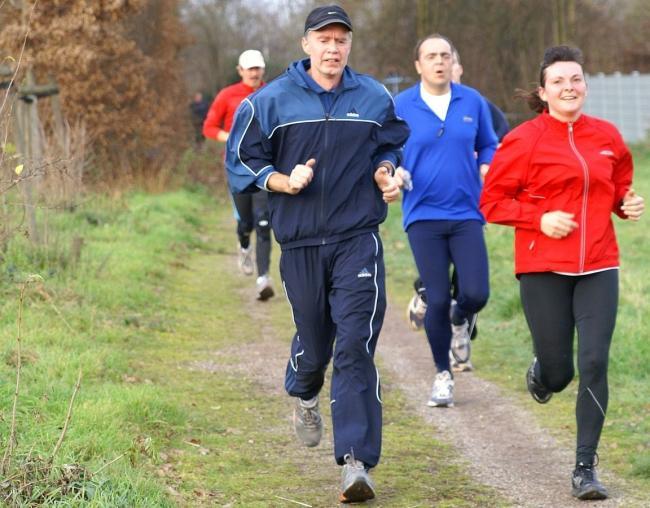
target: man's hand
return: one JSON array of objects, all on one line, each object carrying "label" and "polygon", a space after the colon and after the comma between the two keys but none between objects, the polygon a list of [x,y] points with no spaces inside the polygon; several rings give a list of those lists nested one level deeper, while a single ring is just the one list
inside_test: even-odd
[{"label": "man's hand", "polygon": [[311,158],[304,164],[297,164],[291,172],[289,176],[287,193],[294,195],[298,193],[308,185],[313,178],[313,168],[316,163],[316,159]]},{"label": "man's hand", "polygon": [[644,211],[644,198],[636,194],[634,190],[630,189],[626,194],[623,199],[623,203],[621,209],[628,219],[634,221],[638,221],[643,213]]},{"label": "man's hand", "polygon": [[400,195],[400,189],[403,184],[402,177],[396,174],[395,176],[391,176],[389,170],[385,166],[381,166],[374,172],[374,179],[377,185],[382,192],[383,196],[383,199],[387,204],[397,200]]},{"label": "man's hand", "polygon": [[481,164],[479,168],[479,169],[481,180],[482,181],[484,182],[486,176],[489,170],[489,165],[487,164]]},{"label": "man's hand", "polygon": [[401,166],[395,169],[395,176],[398,181],[400,188],[409,191],[413,190],[413,186],[412,179],[410,172]]},{"label": "man's hand", "polygon": [[308,160],[305,164],[297,164],[294,168],[289,176],[279,172],[273,172],[268,179],[265,186],[272,192],[280,192],[292,195],[296,195],[310,183],[313,178],[313,170],[316,160],[312,158]]},{"label": "man's hand", "polygon": [[558,210],[545,213],[541,218],[540,228],[543,233],[548,236],[555,239],[560,239],[567,236],[578,227],[578,223],[573,220],[574,214],[573,214]]}]

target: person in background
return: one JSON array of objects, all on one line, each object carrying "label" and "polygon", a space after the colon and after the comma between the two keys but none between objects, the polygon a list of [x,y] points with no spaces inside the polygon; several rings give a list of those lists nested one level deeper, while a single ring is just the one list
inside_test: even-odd
[{"label": "person in background", "polygon": [[[488,262],[483,232],[484,220],[478,208],[482,176],[487,170],[497,144],[487,103],[475,89],[452,82],[454,47],[450,40],[440,34],[433,34],[419,41],[415,49],[415,66],[421,81],[395,98],[397,115],[405,119],[412,132],[404,148],[404,162],[398,173],[410,172],[413,188],[405,190],[402,204],[404,225],[420,276],[424,285],[427,307],[423,322],[437,371],[428,404],[432,406],[452,406],[454,383],[450,365],[450,347],[453,341],[464,346],[457,348],[463,356],[458,359],[469,361],[470,328],[474,315],[486,304],[489,295]],[[452,307],[450,291],[450,266],[453,262],[457,275],[457,296]]]},{"label": "person in background", "polygon": [[377,465],[381,453],[382,405],[379,374],[373,359],[386,308],[384,252],[377,228],[387,216],[387,203],[399,199],[401,181],[393,176],[410,129],[395,115],[392,97],[379,82],[346,66],[352,45],[352,23],[346,12],[336,4],[314,8],[306,18],[301,45],[308,58],[292,63],[287,71],[240,105],[227,146],[227,166],[232,192],[268,191],[273,231],[282,248],[280,270],[296,329],[285,374],[285,389],[295,399],[294,426],[297,436],[306,447],[318,446],[324,429],[318,402],[329,361],[333,362],[330,399],[335,461],[342,466],[341,502],[360,502],[376,497],[369,470]]},{"label": "person in background", "polygon": [[529,104],[539,115],[515,128],[504,140],[487,175],[481,201],[481,210],[489,222],[515,227],[515,273],[519,280],[522,306],[532,336],[534,357],[525,377],[530,395],[539,403],[548,403],[553,394],[564,390],[574,377],[573,349],[576,330],[579,380],[576,405],[577,436],[575,469],[572,474],[572,494],[582,500],[605,499],[609,494],[596,475],[597,448],[608,405],[608,359],[618,306],[619,251],[611,216],[638,221],[644,210],[644,200],[632,190],[633,164],[631,155],[615,125],[582,113],[588,90],[583,71],[583,58],[580,49],[557,45],[546,50],[540,70],[538,88],[526,94]]},{"label": "person in background", "polygon": [[[238,249],[238,266],[244,275],[252,275],[254,271],[252,255],[251,234],[254,228],[256,234],[255,260],[257,267],[256,291],[258,300],[267,300],[273,296],[274,292],[271,279],[269,275],[271,246],[271,236],[267,193],[258,193],[254,194],[231,194],[237,223]],[[263,79],[265,68],[265,63],[262,53],[256,50],[249,49],[240,54],[237,69],[242,81],[222,89],[213,102],[203,125],[204,137],[223,142],[228,140],[235,112],[243,100],[264,85]]]},{"label": "person in background", "polygon": [[[424,327],[424,319],[426,312],[426,292],[422,279],[418,276],[415,280],[413,285],[415,293],[408,304],[406,313],[409,324],[412,329],[417,331]],[[465,334],[454,334],[454,329],[452,324],[452,340],[450,354],[450,360],[453,371],[457,372],[472,371],[473,367],[471,360],[471,345]],[[484,97],[490,111],[493,127],[499,143],[510,129],[506,116],[496,105]],[[458,51],[454,48],[452,58],[452,82],[460,85],[463,72]],[[478,333],[477,322],[478,314],[472,314],[469,319],[469,335],[471,340],[475,339]],[[454,267],[452,274],[451,283],[452,305],[455,305],[458,294],[457,274]]]},{"label": "person in background", "polygon": [[194,141],[197,148],[201,146],[204,140],[202,132],[203,124],[209,108],[209,103],[206,101],[201,92],[196,92],[189,106],[190,110],[191,120],[194,131],[195,137]]}]

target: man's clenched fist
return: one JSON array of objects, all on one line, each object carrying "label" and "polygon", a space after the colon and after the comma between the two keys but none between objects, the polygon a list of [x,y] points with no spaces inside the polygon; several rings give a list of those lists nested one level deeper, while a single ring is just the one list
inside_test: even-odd
[{"label": "man's clenched fist", "polygon": [[316,159],[311,158],[304,164],[297,164],[294,168],[289,176],[288,185],[288,194],[297,194],[309,184],[313,178],[313,168],[316,163]]}]

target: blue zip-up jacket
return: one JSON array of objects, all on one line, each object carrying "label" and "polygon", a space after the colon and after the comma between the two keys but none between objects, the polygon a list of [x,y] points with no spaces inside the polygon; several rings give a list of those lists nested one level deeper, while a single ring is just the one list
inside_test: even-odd
[{"label": "blue zip-up jacket", "polygon": [[395,101],[397,114],[407,122],[411,130],[411,134],[404,148],[403,167],[411,172],[413,187],[411,191],[405,191],[403,197],[403,224],[405,229],[414,222],[424,220],[479,220],[485,222],[478,206],[482,184],[479,171],[480,164],[490,164],[497,146],[497,139],[493,129],[490,112],[485,100],[475,89],[451,82],[451,99],[445,121],[441,120],[424,102],[420,94],[420,82],[396,96]]},{"label": "blue zip-up jacket", "polygon": [[328,244],[378,229],[387,215],[387,207],[374,180],[374,172],[381,161],[389,161],[397,167],[401,160],[401,149],[410,132],[404,121],[396,117],[392,98],[385,87],[370,77],[345,68],[342,80],[327,112],[316,92],[305,81],[299,66],[309,66],[309,59],[295,62],[280,76],[243,101],[237,111],[227,145],[226,167],[231,191],[238,193],[267,189],[266,184],[273,171],[289,175],[296,165],[315,157],[314,179],[297,195],[269,192],[269,207],[272,229],[283,249],[302,246]]}]

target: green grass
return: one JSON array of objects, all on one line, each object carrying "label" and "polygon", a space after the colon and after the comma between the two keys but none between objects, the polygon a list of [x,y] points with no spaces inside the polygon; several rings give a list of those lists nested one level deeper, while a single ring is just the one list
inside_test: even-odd
[{"label": "green grass", "polygon": [[[91,472],[99,470],[105,463],[124,453],[129,457],[105,469],[94,478],[95,493],[92,502],[98,506],[164,506],[170,504],[164,488],[151,474],[151,453],[136,444],[146,436],[161,436],[158,422],[181,425],[185,418],[184,413],[159,385],[131,382],[137,361],[135,353],[144,343],[155,350],[155,332],[171,325],[162,303],[162,284],[173,264],[187,256],[201,243],[196,226],[203,220],[199,213],[209,200],[208,196],[180,192],[161,196],[131,195],[128,200],[114,202],[96,197],[76,212],[64,212],[49,216],[49,227],[57,242],[32,250],[24,238],[16,237],[5,254],[3,268],[0,338],[0,356],[6,360],[0,364],[0,403],[3,409],[0,431],[5,445],[9,431],[15,372],[16,322],[20,283],[31,273],[39,273],[45,278],[42,285],[27,290],[23,316],[22,358],[23,362],[17,420],[18,446],[13,458],[14,468],[31,456],[49,457],[58,439],[78,372],[83,372],[82,387],[77,397],[72,423],[55,463],[80,463]],[[64,261],[70,254],[60,245],[68,245],[73,236],[83,236],[85,243],[81,258],[75,266]]]},{"label": "green grass", "polygon": [[[638,484],[650,495],[650,360],[650,303],[647,296],[650,291],[650,274],[647,264],[650,253],[650,244],[647,240],[650,218],[647,213],[638,224],[614,218],[622,259],[620,277],[620,304],[616,329],[611,350],[609,375],[610,391],[609,409],[599,451],[603,466]],[[532,345],[519,300],[519,286],[513,274],[513,228],[488,225],[486,236],[490,260],[491,297],[479,320],[479,337],[473,344],[473,360],[477,375],[496,382],[519,396],[522,401],[558,439],[571,449],[575,446],[575,419],[574,410],[577,382],[573,382],[563,393],[556,395],[549,406],[540,406],[532,402],[526,390],[524,376],[532,356]],[[399,207],[393,206],[382,233],[384,239],[389,290],[395,303],[404,308],[412,294],[412,282],[415,272],[413,260],[404,236],[400,234],[401,213]],[[635,190],[650,201],[650,148],[637,147],[635,151]]]}]

